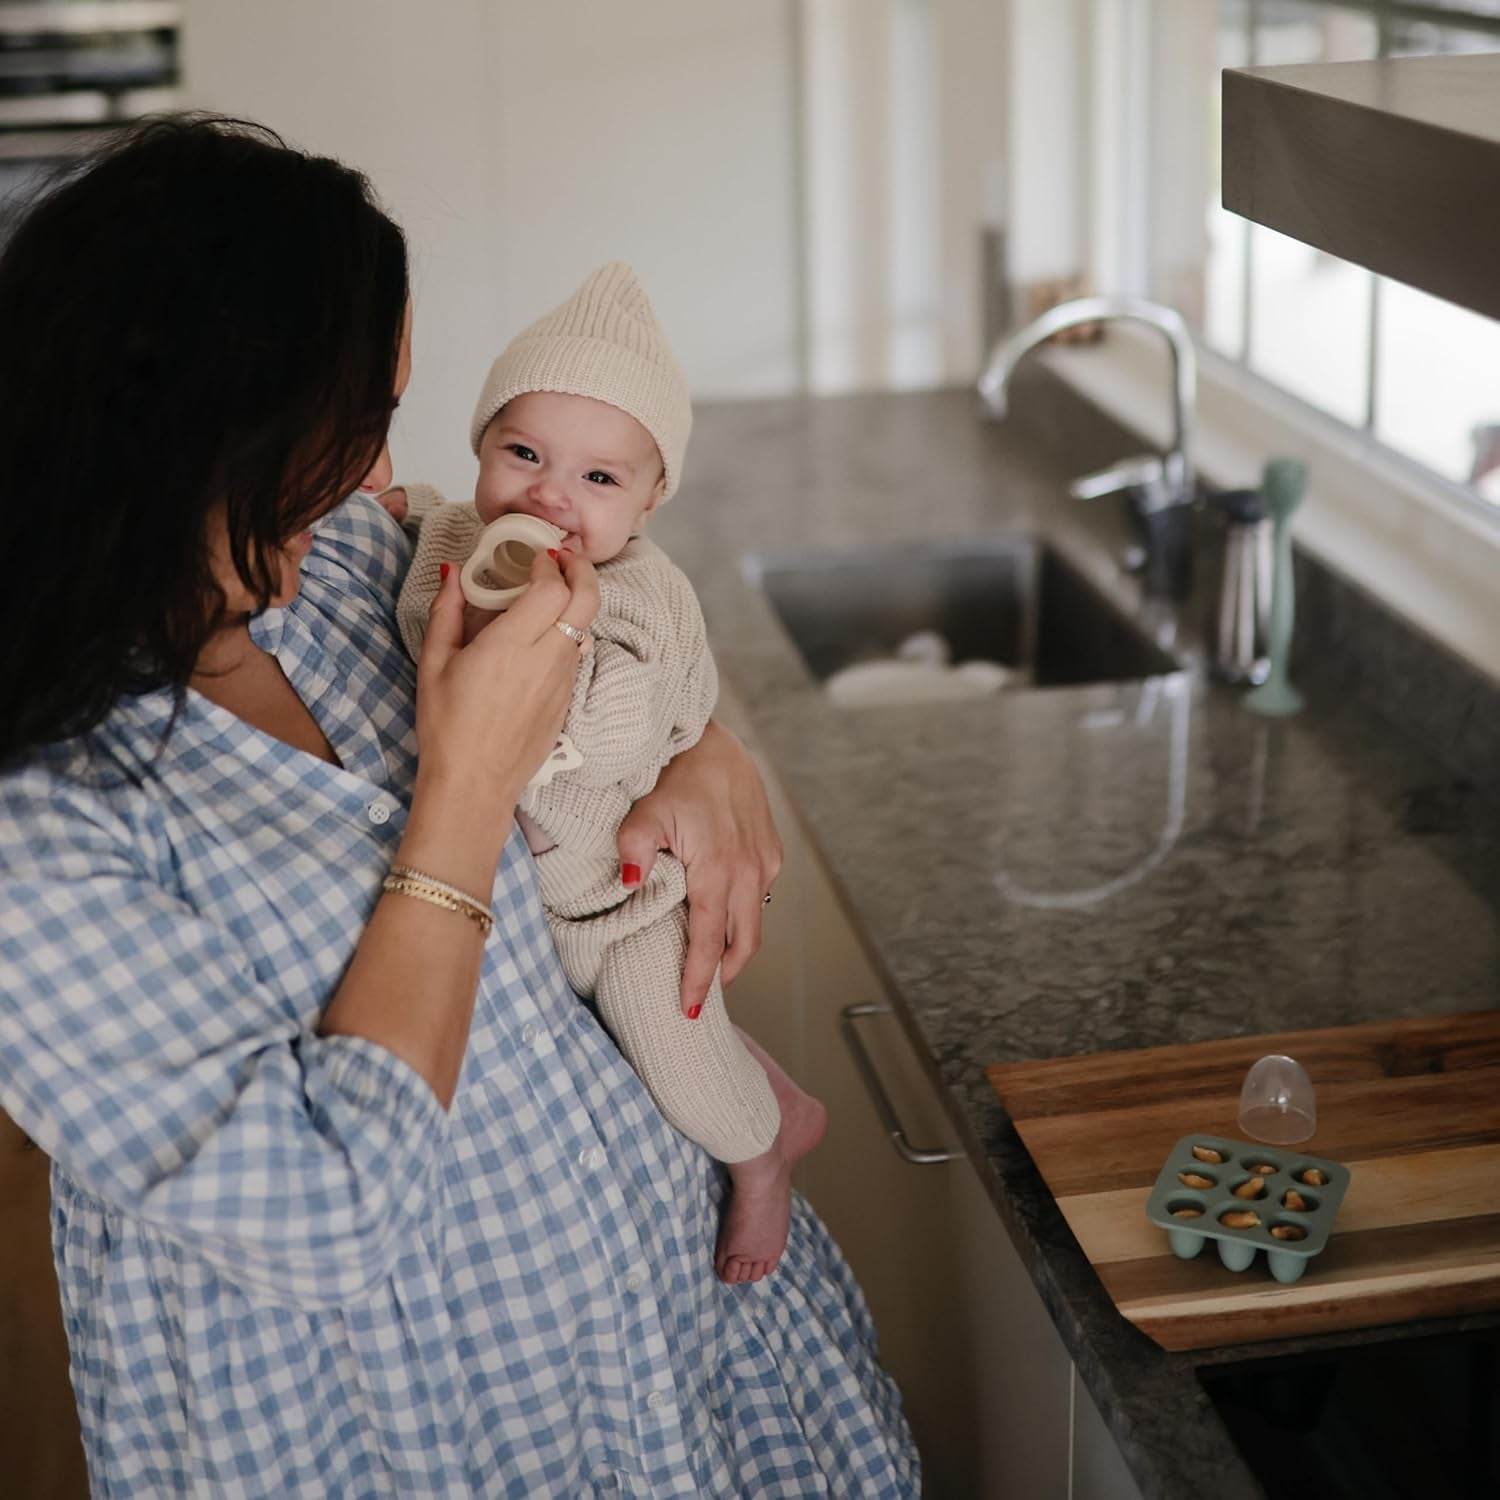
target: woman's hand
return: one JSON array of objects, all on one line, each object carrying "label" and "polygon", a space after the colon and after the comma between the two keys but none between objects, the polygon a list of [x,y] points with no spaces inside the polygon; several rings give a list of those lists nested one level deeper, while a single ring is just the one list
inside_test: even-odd
[{"label": "woman's hand", "polygon": [[482,608],[465,601],[462,619],[462,641],[465,646],[469,645],[485,627],[501,616],[503,612]]},{"label": "woman's hand", "polygon": [[[417,671],[417,781],[394,863],[412,867],[487,903],[517,800],[527,781],[556,741],[577,673],[579,645],[555,627],[560,619],[580,629],[591,624],[600,602],[593,568],[581,557],[558,565],[541,552],[532,567],[530,589],[468,647],[462,644],[463,599],[457,568],[450,564],[432,605]],[[403,1059],[426,1080],[445,1109],[450,1106],[460,1076],[484,954],[475,926],[460,915],[400,895],[378,901],[345,975],[319,1022],[322,1033],[365,1036]]]},{"label": "woman's hand", "polygon": [[623,878],[632,865],[639,872],[632,885],[648,876],[659,849],[669,849],[686,867],[690,938],[681,987],[681,1007],[690,1016],[705,999],[716,967],[727,985],[743,968],[760,946],[762,908],[782,863],[782,848],[755,763],[734,736],[711,721],[696,747],[677,756],[663,770],[652,792],[637,802],[621,826],[618,842]]},{"label": "woman's hand", "polygon": [[559,620],[585,630],[598,612],[599,596],[593,566],[583,557],[562,553],[561,566],[541,551],[532,565],[530,587],[504,615],[496,619],[465,646],[465,608],[457,564],[450,565],[432,604],[417,673],[417,734],[419,749],[418,783],[459,788],[475,819],[498,818],[507,826],[526,782],[554,746],[569,703],[578,663],[579,646],[556,627]]}]

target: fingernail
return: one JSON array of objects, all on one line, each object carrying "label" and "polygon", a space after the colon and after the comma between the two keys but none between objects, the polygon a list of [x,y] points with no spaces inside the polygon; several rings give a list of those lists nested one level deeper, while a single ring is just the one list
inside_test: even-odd
[{"label": "fingernail", "polygon": [[446,581],[451,569],[451,564],[447,562],[440,563],[440,581]]},{"label": "fingernail", "polygon": [[621,866],[621,877],[622,883],[628,886],[638,884],[641,880],[641,870],[639,866],[633,863],[626,863]]},{"label": "fingernail", "polygon": [[547,548],[547,554],[551,559],[555,561],[559,560],[559,553],[557,549],[553,548]]},{"label": "fingernail", "polygon": [[687,1013],[690,1020],[697,1020],[701,1013],[703,1006],[701,1002],[691,1007]]}]

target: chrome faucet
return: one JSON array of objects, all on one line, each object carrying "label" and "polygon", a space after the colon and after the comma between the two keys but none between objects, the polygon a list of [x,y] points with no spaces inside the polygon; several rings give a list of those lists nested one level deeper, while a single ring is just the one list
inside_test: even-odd
[{"label": "chrome faucet", "polygon": [[1173,403],[1173,438],[1168,452],[1129,458],[1073,481],[1068,488],[1073,498],[1090,499],[1123,492],[1135,512],[1145,536],[1145,591],[1152,596],[1182,598],[1191,585],[1188,519],[1196,497],[1196,477],[1191,458],[1196,390],[1196,354],[1185,320],[1173,309],[1141,299],[1095,295],[1054,306],[1022,330],[995,344],[977,386],[988,413],[997,421],[1007,413],[1007,385],[1017,364],[1030,350],[1061,331],[1081,324],[1119,320],[1140,321],[1158,329],[1167,339],[1172,357]]}]

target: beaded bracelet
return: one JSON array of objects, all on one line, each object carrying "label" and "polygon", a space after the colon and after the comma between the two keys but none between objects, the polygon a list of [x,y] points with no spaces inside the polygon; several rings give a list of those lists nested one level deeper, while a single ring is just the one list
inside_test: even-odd
[{"label": "beaded bracelet", "polygon": [[493,926],[493,917],[488,908],[468,894],[423,872],[410,867],[394,865],[382,883],[382,890],[413,897],[466,916],[478,925],[483,935],[488,936]]}]

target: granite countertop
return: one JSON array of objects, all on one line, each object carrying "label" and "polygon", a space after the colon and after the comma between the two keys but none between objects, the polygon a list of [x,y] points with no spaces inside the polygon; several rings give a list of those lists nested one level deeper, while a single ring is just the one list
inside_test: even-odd
[{"label": "granite countertop", "polygon": [[[1260,721],[1244,713],[1237,693],[1205,679],[1192,628],[1202,603],[1183,607],[1185,674],[1174,679],[1002,694],[982,701],[841,710],[825,699],[742,565],[746,554],[926,537],[964,539],[1020,528],[1042,534],[1121,607],[1141,615],[1138,587],[1115,563],[1125,535],[1119,504],[1086,505],[1065,498],[1065,479],[1121,454],[1107,437],[1059,433],[1046,373],[1018,381],[1008,423],[984,424],[970,391],[708,404],[698,409],[684,492],[651,526],[698,587],[721,670],[733,683],[892,992],[895,1007],[1145,1497],[1186,1496],[1211,1479],[1217,1500],[1261,1494],[1193,1374],[1195,1366],[1327,1346],[1328,1337],[1169,1355],[1114,1310],[985,1078],[985,1064],[1482,1008],[1500,1005],[1500,831],[1492,813],[1452,815],[1444,769],[1337,687],[1304,675],[1309,709],[1293,721]],[[1068,904],[1105,885],[1105,899]]]}]

